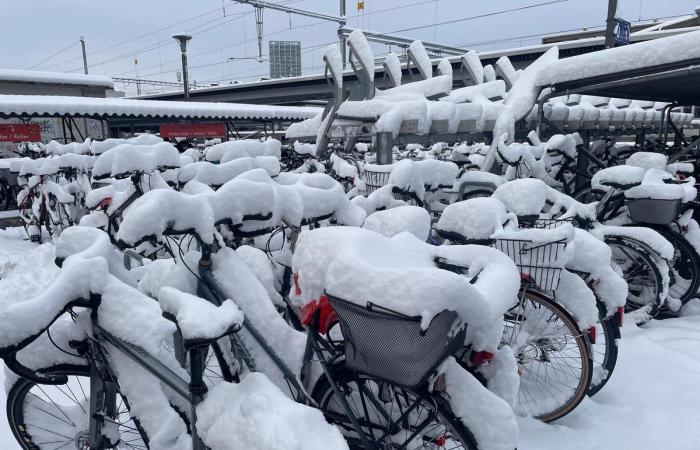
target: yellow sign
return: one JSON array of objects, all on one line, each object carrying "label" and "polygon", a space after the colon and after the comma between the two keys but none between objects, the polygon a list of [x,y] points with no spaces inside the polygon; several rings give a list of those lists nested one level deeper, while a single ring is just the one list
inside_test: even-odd
[{"label": "yellow sign", "polygon": [[360,11],[360,10],[364,11],[364,4],[365,4],[364,0],[358,0],[357,5],[357,10]]}]

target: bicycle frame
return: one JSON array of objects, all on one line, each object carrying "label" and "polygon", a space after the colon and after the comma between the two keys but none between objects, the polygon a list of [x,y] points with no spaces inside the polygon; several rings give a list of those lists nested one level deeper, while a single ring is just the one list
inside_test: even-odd
[{"label": "bicycle frame", "polygon": [[[137,364],[187,402],[191,408],[191,427],[194,450],[202,450],[206,448],[196,431],[196,408],[203,401],[207,388],[203,380],[206,357],[210,346],[216,352],[216,340],[189,349],[186,356],[180,332],[173,336],[176,358],[184,368],[187,354],[190,362],[189,368],[190,380],[185,380],[143,348],[125,341],[102,328],[93,313],[94,337],[90,343],[91,356],[90,360],[91,372],[90,427],[89,440],[91,449],[104,450],[113,446],[102,433],[104,418],[114,416],[116,409],[117,378],[110,370],[104,350],[106,343]],[[325,375],[331,384],[363,444],[369,449],[373,447],[362,429],[358,418],[354,415],[339,386],[333,380],[330,367],[323,353],[333,350],[318,333],[318,311],[308,332],[304,358],[304,366],[311,362],[316,354]],[[267,342],[263,335],[248,321],[244,321],[243,327],[278,367],[286,380],[297,391],[293,398],[298,402],[311,405],[315,403],[307,393],[299,379]],[[214,278],[211,266],[211,248],[202,244],[202,258],[199,263],[200,280],[198,284],[198,295],[218,306],[229,297]],[[255,363],[241,339],[234,333],[229,335],[238,357],[243,359],[250,370],[255,370]]]}]

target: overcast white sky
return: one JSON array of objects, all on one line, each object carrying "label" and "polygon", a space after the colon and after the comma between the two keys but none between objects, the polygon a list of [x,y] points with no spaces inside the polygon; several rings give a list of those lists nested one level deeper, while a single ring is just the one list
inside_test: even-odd
[{"label": "overcast white sky", "polygon": [[[176,32],[187,31],[194,35],[189,47],[191,78],[199,83],[246,81],[268,75],[268,63],[249,60],[228,61],[229,57],[258,56],[253,8],[226,0],[32,0],[16,1],[4,0],[0,20],[2,67],[11,68],[75,72],[82,72],[79,38],[85,35],[90,73],[124,77],[137,77],[136,59],[140,78],[173,81],[180,66],[177,44],[170,37]],[[365,14],[356,11],[357,0],[347,0],[348,26],[387,32],[428,25],[427,28],[396,33],[408,37],[484,50],[537,44],[543,34],[604,25],[608,0],[365,0]],[[337,24],[265,10],[263,53],[267,53],[268,40],[299,40],[302,44],[302,62],[304,73],[320,72],[323,47],[336,40]],[[619,0],[618,16],[632,21],[693,13],[697,0]],[[278,3],[287,2],[294,7],[337,15],[339,11],[339,0],[270,0]],[[529,9],[499,14],[433,27],[434,23],[494,13],[505,10],[539,4],[544,4]],[[385,46],[376,46],[376,54],[388,51]],[[66,50],[43,62],[61,50]]]}]

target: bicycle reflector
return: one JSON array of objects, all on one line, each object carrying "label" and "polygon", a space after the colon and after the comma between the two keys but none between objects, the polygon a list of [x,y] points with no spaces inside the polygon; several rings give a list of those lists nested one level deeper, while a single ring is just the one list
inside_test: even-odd
[{"label": "bicycle reflector", "polygon": [[588,334],[590,341],[591,344],[595,344],[596,342],[596,340],[597,330],[595,326],[589,327]]},{"label": "bicycle reflector", "polygon": [[322,295],[319,301],[314,300],[306,304],[302,309],[302,314],[301,321],[306,326],[310,326],[317,311],[319,311],[318,326],[318,331],[322,334],[326,334],[333,324],[338,321],[338,316],[331,306],[327,296]]},{"label": "bicycle reflector", "polygon": [[624,307],[618,307],[616,311],[615,316],[617,323],[620,328],[623,326],[624,318]]},{"label": "bicycle reflector", "polygon": [[478,352],[472,352],[470,356],[470,361],[473,365],[478,366],[482,365],[493,360],[494,354],[490,352],[484,351],[480,351]]},{"label": "bicycle reflector", "polygon": [[105,197],[98,205],[98,209],[106,210],[111,204],[112,202],[112,198],[110,197]]}]

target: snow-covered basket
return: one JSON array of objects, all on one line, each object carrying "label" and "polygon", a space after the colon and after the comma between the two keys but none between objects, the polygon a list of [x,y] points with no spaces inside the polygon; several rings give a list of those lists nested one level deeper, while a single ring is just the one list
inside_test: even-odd
[{"label": "snow-covered basket", "polygon": [[681,199],[632,198],[628,198],[626,202],[630,217],[635,223],[639,223],[661,225],[667,225],[673,222],[679,217],[681,208]]},{"label": "snow-covered basket", "polygon": [[427,329],[423,330],[420,317],[410,317],[368,302],[366,307],[328,295],[329,301],[338,316],[345,344],[346,366],[355,371],[408,388],[416,387],[426,380],[446,358],[455,353],[464,345],[466,330],[466,326],[454,311],[445,311],[434,317]]},{"label": "snow-covered basket", "polygon": [[366,194],[368,195],[387,184],[393,165],[377,165],[367,163],[364,167],[364,180],[366,188]]},{"label": "snow-covered basket", "polygon": [[523,275],[527,275],[538,288],[547,291],[554,291],[558,288],[562,270],[567,262],[566,247],[573,237],[573,226],[566,224],[558,224],[560,225],[549,229],[534,229],[514,231],[505,231],[496,233],[491,237],[495,238],[492,246],[509,256],[514,262]]}]

